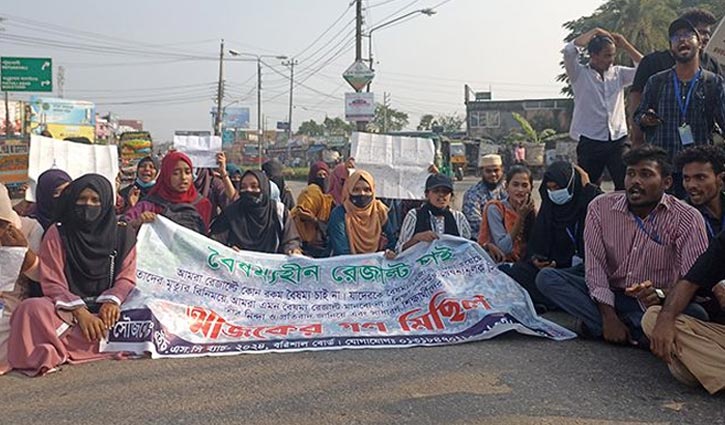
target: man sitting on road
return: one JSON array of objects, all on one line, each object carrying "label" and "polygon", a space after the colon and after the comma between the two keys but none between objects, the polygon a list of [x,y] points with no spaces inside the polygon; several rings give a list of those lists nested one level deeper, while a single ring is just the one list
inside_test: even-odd
[{"label": "man sitting on road", "polygon": [[717,289],[718,283],[725,279],[725,233],[720,233],[710,244],[707,250],[697,261],[681,281],[677,283],[668,295],[663,307],[657,306],[650,308],[644,316],[642,322],[642,328],[651,341],[650,347],[653,353],[664,360],[675,378],[688,385],[701,385],[712,394],[725,389],[725,325],[716,323],[705,322],[682,314],[697,292],[703,290],[712,290],[716,295],[721,309],[725,309],[725,295]]},{"label": "man sitting on road", "polygon": [[[622,157],[626,166],[625,191],[606,194],[596,198],[590,203],[584,228],[584,238],[586,262],[584,278],[571,274],[552,275],[548,280],[537,282],[538,286],[553,303],[582,321],[586,332],[612,343],[626,343],[646,347],[648,344],[640,325],[646,307],[659,304],[664,296],[664,292],[687,272],[700,254],[706,250],[707,239],[703,217],[693,208],[664,193],[672,184],[671,169],[665,150],[647,145],[628,152]],[[701,306],[693,305],[687,313],[704,318],[708,317]]]},{"label": "man sitting on road", "polygon": [[725,195],[723,191],[725,180],[725,152],[721,147],[706,145],[689,148],[679,153],[675,160],[676,168],[682,170],[683,178],[683,186],[688,196],[685,201],[700,211],[704,218],[709,240],[713,240],[722,229],[725,212]]},{"label": "man sitting on road", "polygon": [[482,176],[482,180],[477,184],[468,189],[464,195],[462,209],[471,227],[471,234],[475,240],[478,236],[482,220],[482,211],[484,206],[488,201],[495,200],[505,200],[507,197],[504,187],[504,175],[503,164],[501,156],[496,154],[490,154],[480,157],[479,166]]}]

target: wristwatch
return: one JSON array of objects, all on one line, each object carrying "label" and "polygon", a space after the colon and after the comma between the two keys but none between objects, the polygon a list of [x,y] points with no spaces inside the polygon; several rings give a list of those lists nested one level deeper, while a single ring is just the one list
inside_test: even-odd
[{"label": "wristwatch", "polygon": [[657,288],[655,288],[655,293],[660,301],[660,302],[664,302],[666,296],[665,292],[661,289]]}]

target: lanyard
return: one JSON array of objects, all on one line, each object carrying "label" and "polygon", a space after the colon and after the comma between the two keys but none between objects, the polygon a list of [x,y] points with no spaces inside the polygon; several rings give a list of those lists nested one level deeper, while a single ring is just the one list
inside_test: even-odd
[{"label": "lanyard", "polygon": [[[711,238],[713,238],[717,236],[715,233],[713,228],[709,221],[705,216],[705,223],[707,228],[708,234],[709,234]],[[725,224],[725,213],[721,218],[720,225],[722,230],[722,225]]]},{"label": "lanyard", "polygon": [[650,219],[646,219],[646,221],[650,221],[650,226],[648,226],[652,229],[648,231],[645,226],[645,222],[639,217],[633,214],[636,223],[641,231],[646,235],[653,241],[659,245],[663,244],[659,236],[654,227],[656,218],[655,213],[653,212]]},{"label": "lanyard", "polygon": [[702,70],[700,68],[691,82],[684,104],[683,103],[679,81],[676,73],[674,68],[672,72],[674,87],[675,95],[681,114],[681,122],[684,124],[686,121],[686,116],[694,89],[700,77]]},{"label": "lanyard", "polygon": [[571,241],[575,248],[575,252],[578,248],[577,244],[578,226],[578,222],[575,224],[573,232],[572,231],[569,227],[566,227],[566,231]]}]

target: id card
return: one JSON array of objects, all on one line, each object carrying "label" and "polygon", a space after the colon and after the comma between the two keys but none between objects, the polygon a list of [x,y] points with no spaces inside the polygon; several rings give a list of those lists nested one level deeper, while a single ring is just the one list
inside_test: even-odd
[{"label": "id card", "polygon": [[679,135],[682,146],[686,146],[694,144],[694,139],[692,134],[691,127],[687,124],[679,127],[678,128]]},{"label": "id card", "polygon": [[584,263],[583,259],[580,256],[576,255],[572,257],[572,267],[574,267],[580,265]]}]

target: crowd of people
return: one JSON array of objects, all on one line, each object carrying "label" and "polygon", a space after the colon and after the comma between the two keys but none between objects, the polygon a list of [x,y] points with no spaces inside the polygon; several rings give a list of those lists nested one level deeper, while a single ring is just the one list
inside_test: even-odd
[{"label": "crowd of people", "polygon": [[[377,196],[374,175],[356,167],[352,158],[331,168],[324,161],[311,164],[306,186],[295,200],[284,179],[282,163],[273,159],[258,169],[244,170],[228,162],[223,152],[217,155],[218,169],[198,169],[183,152],[171,151],[160,160],[148,156],[138,163],[136,181],[114,194],[109,181],[91,173],[74,180],[61,170],[48,170],[37,179],[36,204],[12,206],[6,190],[0,185],[0,245],[29,248],[14,289],[2,294],[5,307],[0,323],[0,371],[16,369],[31,375],[50,373],[61,364],[111,357],[98,351],[98,343],[119,318],[121,305],[135,285],[136,235],[143,223],[151,223],[160,215],[236,250],[307,256],[314,258],[382,252],[390,260],[419,243],[428,243],[446,234],[477,242],[501,271],[525,288],[539,313],[560,309],[576,318],[578,335],[648,349],[667,362],[674,376],[683,382],[702,385],[712,394],[725,388],[725,233],[725,152],[713,143],[713,133],[725,126],[725,98],[719,66],[701,51],[716,20],[706,12],[692,9],[669,27],[670,51],[643,55],[623,37],[598,28],[579,36],[563,49],[564,62],[576,96],[571,136],[579,141],[577,163],[561,161],[549,165],[537,190],[530,170],[521,161],[505,170],[500,155],[485,155],[479,163],[482,179],[464,193],[462,211],[452,210],[454,187],[451,178],[432,169],[420,199],[405,207]],[[631,131],[624,103],[624,87],[639,82],[640,104],[629,109],[631,122],[642,131]],[[632,68],[612,65],[618,47],[624,49],[636,65]],[[599,185],[605,167],[614,181],[615,192],[604,193]],[[585,66],[578,61],[581,48],[587,50],[591,61]],[[541,195],[538,207],[532,194],[535,189]],[[640,73],[649,73],[643,85]]]}]

